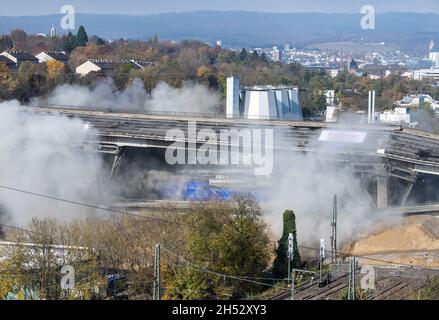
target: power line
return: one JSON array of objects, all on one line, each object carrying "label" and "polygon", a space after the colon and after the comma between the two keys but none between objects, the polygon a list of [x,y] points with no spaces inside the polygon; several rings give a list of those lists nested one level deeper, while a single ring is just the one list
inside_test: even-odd
[{"label": "power line", "polygon": [[[430,268],[413,265],[395,262],[396,261],[391,261],[364,256],[354,255],[347,253],[338,252],[336,256],[340,256],[344,258],[355,257],[355,258],[367,260],[379,262],[401,266],[412,268],[416,268],[426,270],[435,271],[439,271],[439,269],[435,268]],[[304,249],[316,251],[320,251],[320,249],[315,248],[306,246],[302,246],[301,245],[297,246]],[[326,250],[325,251],[326,253],[330,253],[332,251]]]},{"label": "power line", "polygon": [[76,201],[65,199],[60,198],[48,195],[41,194],[29,191],[11,187],[0,185],[0,188],[11,191],[17,192],[34,196],[48,199],[60,202],[71,204],[103,211],[108,212],[119,214],[123,216],[127,216],[145,219],[146,220],[155,220],[160,222],[173,223],[177,224],[181,226],[185,226],[183,224],[173,221],[169,221],[169,220],[156,217],[151,217],[132,213],[126,212],[121,211],[92,204],[83,203],[83,202]]},{"label": "power line", "polygon": [[193,268],[203,272],[215,275],[224,278],[226,278],[256,284],[275,288],[279,288],[276,286],[261,282],[252,280],[251,279],[250,277],[245,277],[230,275],[224,274],[207,269],[203,267],[201,267],[194,263],[189,261],[183,257],[162,246],[164,250],[173,255],[177,257],[177,258]]},{"label": "power line", "polygon": [[[124,216],[129,216],[149,220],[153,220],[166,223],[172,223],[182,227],[187,227],[191,228],[192,225],[169,220],[156,217],[149,217],[132,213],[125,212],[113,209],[103,207],[91,204],[88,204],[76,201],[68,200],[52,196],[46,195],[41,194],[20,189],[6,186],[0,185],[0,188],[12,191],[26,194],[38,197],[45,198],[56,201],[67,203],[84,207],[87,207],[108,212],[120,214]],[[426,270],[439,271],[439,269],[433,268],[429,268],[406,264],[374,258],[363,256],[353,255],[349,253],[337,252],[337,256],[344,257],[354,257],[367,260],[408,267],[413,268],[417,268]],[[308,247],[309,246],[298,245],[299,248],[311,250],[320,252],[320,248]],[[16,229],[27,232],[31,232],[31,231],[24,229],[1,224],[0,225],[14,229]],[[332,253],[328,250],[325,250],[326,253]]]},{"label": "power line", "polygon": [[[31,231],[29,230],[27,230],[23,228],[13,226],[5,224],[1,224],[0,222],[0,226],[14,230],[21,231],[23,231],[27,233],[31,233]],[[8,240],[2,239],[6,241]]]},{"label": "power line", "polygon": [[[288,279],[275,278],[265,277],[257,277],[243,276],[239,276],[240,277],[240,278],[245,279],[264,280],[271,281],[288,281]],[[2,226],[17,230],[22,231],[29,233],[33,233],[35,232],[26,229],[15,227],[10,226],[6,225],[0,223],[0,226]],[[0,238],[0,240],[16,244],[21,244],[21,243],[3,238]],[[172,254],[181,258],[182,258],[181,255],[176,254],[172,252]],[[188,263],[190,263],[185,259],[184,261]],[[169,252],[171,252],[168,248],[167,250]],[[238,277],[238,276],[237,276],[234,277]]]}]

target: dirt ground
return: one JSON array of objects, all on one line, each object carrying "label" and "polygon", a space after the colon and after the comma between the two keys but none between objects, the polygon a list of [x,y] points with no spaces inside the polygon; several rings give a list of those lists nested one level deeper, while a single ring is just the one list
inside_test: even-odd
[{"label": "dirt ground", "polygon": [[[343,251],[347,250],[356,256],[365,256],[376,259],[390,261],[397,263],[430,268],[439,268],[439,217],[427,215],[418,215],[404,218],[395,225],[384,227],[360,239],[350,246],[346,246]],[[368,260],[367,264],[383,264],[381,262]]]}]

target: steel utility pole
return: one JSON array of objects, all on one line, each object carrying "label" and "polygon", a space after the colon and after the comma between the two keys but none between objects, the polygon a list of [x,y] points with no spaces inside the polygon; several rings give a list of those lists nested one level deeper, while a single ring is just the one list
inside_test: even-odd
[{"label": "steel utility pole", "polygon": [[161,298],[161,287],[160,268],[161,252],[160,248],[160,244],[156,244],[155,248],[154,263],[154,273],[153,294],[153,300],[160,300]]},{"label": "steel utility pole", "polygon": [[291,291],[291,300],[294,300],[295,284],[295,275],[296,271],[294,270],[292,270],[292,276]]},{"label": "steel utility pole", "polygon": [[322,271],[323,263],[326,257],[326,252],[325,248],[326,248],[325,240],[323,239],[321,239],[320,242],[320,246],[319,263],[320,282],[319,282],[321,285],[322,281]]},{"label": "steel utility pole", "polygon": [[336,263],[337,255],[337,195],[335,195],[333,201],[333,206],[332,219],[331,226],[332,230],[331,243],[331,259],[332,263]]},{"label": "steel utility pole", "polygon": [[355,282],[356,263],[356,259],[357,258],[353,257],[350,259],[349,274],[349,279],[348,296],[348,300],[355,300],[356,296]]}]

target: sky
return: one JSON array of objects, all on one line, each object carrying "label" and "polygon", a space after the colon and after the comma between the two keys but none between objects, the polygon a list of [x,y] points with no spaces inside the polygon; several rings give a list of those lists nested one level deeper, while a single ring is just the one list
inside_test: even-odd
[{"label": "sky", "polygon": [[143,15],[167,12],[181,12],[205,10],[219,10],[223,11],[238,10],[268,12],[325,12],[329,13],[340,12],[359,13],[362,5],[373,5],[378,13],[392,11],[415,12],[430,12],[439,13],[439,0],[91,0],[37,0],[15,0],[8,2],[8,6],[2,6],[0,16],[46,15],[59,13],[62,6],[67,5],[73,5],[77,13],[101,13]]}]

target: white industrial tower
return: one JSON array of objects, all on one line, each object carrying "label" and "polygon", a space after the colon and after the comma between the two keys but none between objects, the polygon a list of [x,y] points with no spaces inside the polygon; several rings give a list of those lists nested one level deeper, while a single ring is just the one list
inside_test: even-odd
[{"label": "white industrial tower", "polygon": [[227,118],[232,118],[239,117],[240,113],[239,109],[240,101],[240,79],[232,76],[232,77],[227,78],[227,97],[226,114]]},{"label": "white industrial tower", "polygon": [[241,117],[249,119],[276,119],[303,120],[302,110],[300,104],[299,90],[297,87],[275,86],[262,86],[240,87],[240,79],[231,76],[227,80],[227,95],[226,118],[236,118]]}]

